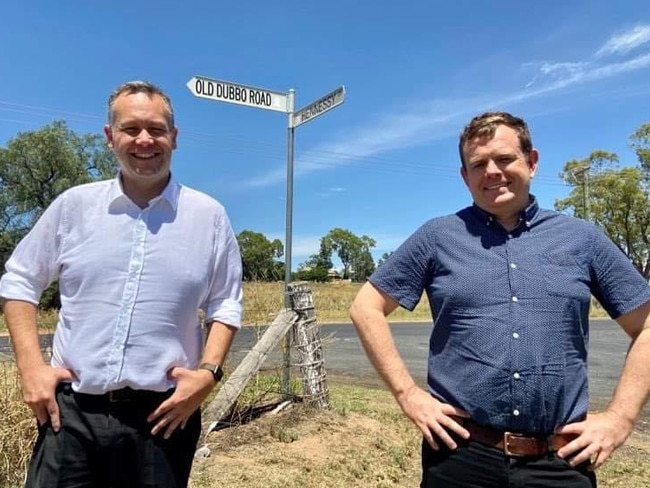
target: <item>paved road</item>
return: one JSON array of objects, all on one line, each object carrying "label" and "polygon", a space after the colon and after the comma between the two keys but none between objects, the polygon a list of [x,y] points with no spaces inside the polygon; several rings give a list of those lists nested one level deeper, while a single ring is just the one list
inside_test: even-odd
[{"label": "paved road", "polygon": [[[629,343],[629,339],[615,321],[606,319],[593,319],[591,323],[589,370],[591,409],[602,409],[610,398],[621,370]],[[344,377],[350,380],[372,385],[379,385],[380,383],[361,346],[353,327],[349,324],[321,325],[326,370],[331,377]],[[396,344],[414,378],[423,386],[426,382],[426,363],[430,325],[421,323],[395,324],[392,329]],[[231,361],[238,363],[255,342],[255,329],[246,329],[237,334],[231,354]],[[279,367],[280,359],[277,354],[269,359],[267,367]],[[650,404],[644,409],[644,424],[650,424]]]},{"label": "paved road", "polygon": [[[589,370],[591,407],[595,409],[602,408],[611,396],[624,360],[629,341],[626,335],[613,320],[591,320]],[[341,377],[364,384],[377,385],[381,384],[365,355],[353,327],[349,324],[321,325],[326,370],[331,378]],[[414,377],[423,386],[426,380],[426,363],[430,325],[422,323],[395,324],[392,328],[396,344]],[[243,328],[236,336],[228,361],[237,365],[255,343],[259,332],[256,328]],[[10,358],[10,348],[6,337],[0,337],[0,360]],[[281,363],[280,354],[272,354],[264,368],[279,368]],[[646,406],[644,413],[644,422],[650,429],[650,406]],[[42,342],[47,343],[47,337]]]}]

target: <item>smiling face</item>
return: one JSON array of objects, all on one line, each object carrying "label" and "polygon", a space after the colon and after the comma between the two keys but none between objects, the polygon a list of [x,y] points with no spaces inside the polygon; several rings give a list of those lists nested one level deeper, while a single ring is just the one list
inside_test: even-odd
[{"label": "smiling face", "polygon": [[476,205],[495,216],[506,229],[510,230],[518,225],[519,213],[529,204],[529,195],[530,181],[536,171],[538,163],[538,152],[532,148],[527,154],[523,151],[516,131],[505,125],[499,125],[492,136],[480,135],[465,142],[463,148],[464,164],[461,168],[461,175],[471,194]]},{"label": "smiling face", "polygon": [[166,185],[169,178],[172,152],[176,147],[177,128],[170,126],[170,117],[169,110],[163,98],[156,94],[151,95],[139,92],[119,95],[114,101],[112,108],[112,123],[104,128],[109,148],[113,150],[120,164],[123,184],[125,193],[136,200],[140,197],[150,198],[160,193]]}]

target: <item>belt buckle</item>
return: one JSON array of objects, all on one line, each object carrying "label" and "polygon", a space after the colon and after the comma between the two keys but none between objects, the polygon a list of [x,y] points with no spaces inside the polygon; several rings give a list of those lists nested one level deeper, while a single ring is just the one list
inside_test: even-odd
[{"label": "belt buckle", "polygon": [[514,452],[510,450],[510,438],[515,437],[520,438],[527,437],[521,434],[505,431],[503,435],[503,446],[504,454],[511,457],[523,457],[524,455],[520,453]]},{"label": "belt buckle", "polygon": [[110,403],[127,402],[132,400],[124,389],[118,390],[112,390],[108,392],[108,400]]}]

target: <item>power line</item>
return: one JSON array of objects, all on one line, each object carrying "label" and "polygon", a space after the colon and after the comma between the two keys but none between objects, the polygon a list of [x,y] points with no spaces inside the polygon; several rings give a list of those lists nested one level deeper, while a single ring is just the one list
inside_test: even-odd
[{"label": "power line", "polygon": [[[404,175],[417,175],[430,174],[437,177],[457,179],[458,175],[458,166],[445,164],[444,166],[430,161],[417,162],[396,158],[390,158],[371,155],[363,155],[323,149],[311,149],[297,159],[298,164],[306,164],[316,168],[329,169],[352,169],[383,174]],[[251,141],[250,137],[231,135],[224,135],[218,140],[211,135],[196,131],[183,131],[183,145],[194,144],[204,147],[218,147],[221,152],[249,156],[255,156],[280,163],[285,163],[284,142],[278,144],[259,140]],[[102,122],[105,118],[90,114],[16,103],[0,100],[0,111],[39,117],[52,118],[68,117],[77,122],[88,123]],[[568,186],[558,178],[542,177],[538,176],[537,181],[541,185],[563,187]],[[39,125],[34,121],[10,119],[0,119],[0,121],[29,125]],[[235,144],[229,147],[223,142]]]}]

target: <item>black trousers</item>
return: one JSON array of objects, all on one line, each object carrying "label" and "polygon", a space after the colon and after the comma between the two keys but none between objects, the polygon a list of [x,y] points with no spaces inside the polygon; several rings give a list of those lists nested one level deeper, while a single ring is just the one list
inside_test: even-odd
[{"label": "black trousers", "polygon": [[422,450],[422,477],[421,488],[593,488],[597,487],[595,473],[587,470],[587,465],[573,467],[554,453],[539,457],[508,457],[500,450],[472,441],[457,440],[458,448],[452,451],[445,447],[435,452],[424,440]]},{"label": "black trousers", "polygon": [[147,416],[172,392],[137,397],[133,399],[123,398],[116,402],[110,401],[107,396],[82,395],[74,393],[69,384],[61,384],[57,390],[57,399],[61,414],[61,428],[58,434],[54,432],[49,422],[39,427],[38,436],[30,464],[25,487],[30,488],[133,488],[138,487],[183,488],[187,486],[194,454],[201,429],[200,411],[194,413],[183,430],[177,429],[169,439],[164,439],[161,433],[153,437],[150,432],[153,426],[146,421]]}]

